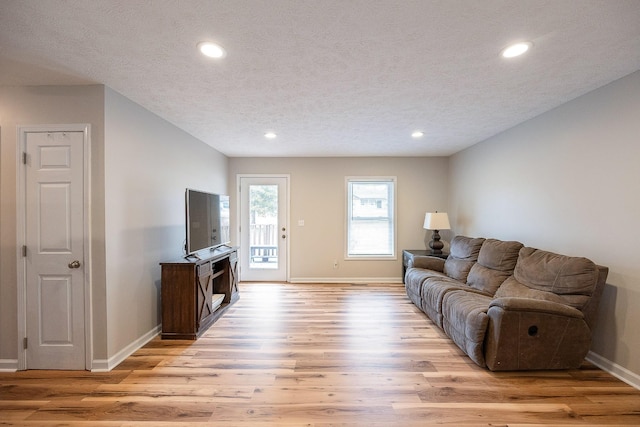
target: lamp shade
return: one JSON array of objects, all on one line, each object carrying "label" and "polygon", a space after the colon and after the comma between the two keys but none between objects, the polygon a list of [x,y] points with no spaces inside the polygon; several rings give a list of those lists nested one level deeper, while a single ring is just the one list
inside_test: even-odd
[{"label": "lamp shade", "polygon": [[432,213],[428,212],[425,216],[424,224],[423,228],[429,230],[446,230],[450,229],[450,225],[447,213],[442,212],[438,212]]}]

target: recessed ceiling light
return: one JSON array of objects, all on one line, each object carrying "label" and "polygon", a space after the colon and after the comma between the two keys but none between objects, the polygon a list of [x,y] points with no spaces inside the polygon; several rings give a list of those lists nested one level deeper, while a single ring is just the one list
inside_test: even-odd
[{"label": "recessed ceiling light", "polygon": [[501,56],[505,58],[511,58],[519,56],[525,53],[534,45],[530,42],[520,42],[511,45],[507,47],[501,51]]},{"label": "recessed ceiling light", "polygon": [[268,132],[264,134],[265,138],[270,139],[274,139],[278,136],[273,132]]},{"label": "recessed ceiling light", "polygon": [[215,43],[211,42],[201,42],[198,44],[198,48],[203,55],[213,58],[222,58],[226,56],[226,51],[219,45]]},{"label": "recessed ceiling light", "polygon": [[422,138],[420,137],[424,136],[424,132],[420,131],[415,131],[410,135],[414,138]]}]

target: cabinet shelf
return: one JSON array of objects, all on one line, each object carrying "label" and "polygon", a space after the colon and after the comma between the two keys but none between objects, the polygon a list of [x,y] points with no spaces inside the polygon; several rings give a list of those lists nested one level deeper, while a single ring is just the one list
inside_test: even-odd
[{"label": "cabinet shelf", "polygon": [[222,271],[215,272],[211,277],[212,281],[213,280],[225,273],[225,271],[221,270]]}]

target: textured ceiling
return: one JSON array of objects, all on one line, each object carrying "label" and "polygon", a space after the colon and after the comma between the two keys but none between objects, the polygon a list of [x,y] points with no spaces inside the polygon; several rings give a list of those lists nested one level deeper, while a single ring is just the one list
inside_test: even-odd
[{"label": "textured ceiling", "polygon": [[[640,69],[640,1],[636,0],[481,0],[228,0],[224,1],[204,0],[0,0],[0,85],[101,83],[106,85],[229,156],[393,156],[450,155],[587,92]],[[507,62],[498,52],[512,41],[531,40],[535,46],[528,55]],[[229,51],[224,60],[213,60],[200,56],[195,45],[201,40],[215,40]],[[416,141],[409,136],[416,128],[424,131],[426,136]],[[263,136],[266,131],[276,131],[278,138],[269,142]]]}]

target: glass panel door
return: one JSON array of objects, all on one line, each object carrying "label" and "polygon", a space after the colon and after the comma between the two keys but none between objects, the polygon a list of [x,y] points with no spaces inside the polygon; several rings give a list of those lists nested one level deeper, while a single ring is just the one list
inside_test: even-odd
[{"label": "glass panel door", "polygon": [[244,281],[287,281],[287,272],[288,222],[287,216],[288,177],[280,176],[239,176],[240,222],[240,279]]},{"label": "glass panel door", "polygon": [[251,269],[277,269],[279,264],[278,253],[278,185],[272,184],[251,184],[248,186],[249,192],[249,218],[250,222],[249,227],[249,251],[250,255],[249,260]]}]

